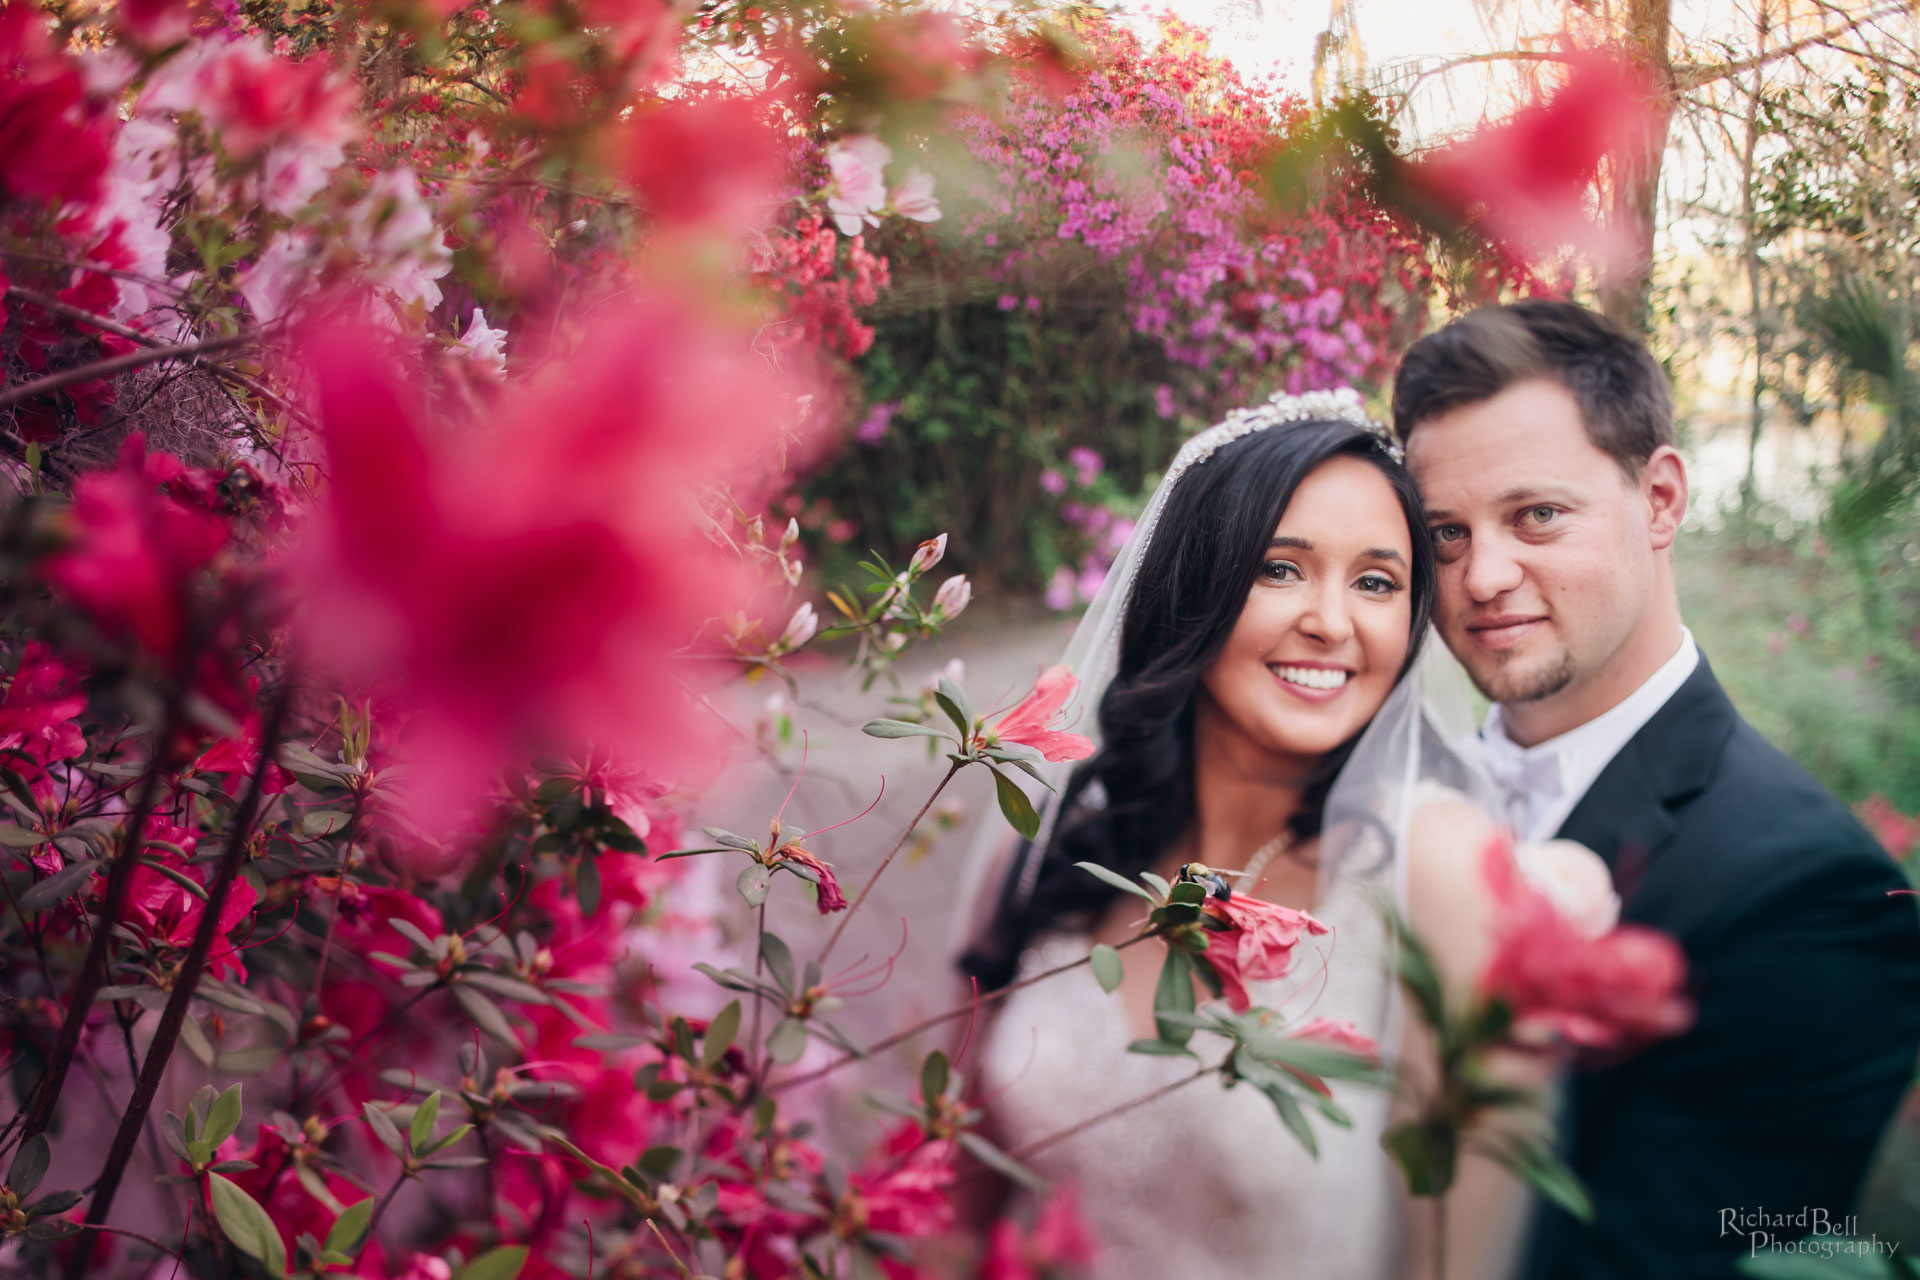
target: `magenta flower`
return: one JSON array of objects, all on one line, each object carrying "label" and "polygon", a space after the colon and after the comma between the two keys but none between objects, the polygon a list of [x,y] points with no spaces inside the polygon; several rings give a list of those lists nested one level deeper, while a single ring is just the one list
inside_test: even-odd
[{"label": "magenta flower", "polygon": [[1681,991],[1688,971],[1684,954],[1671,936],[1634,925],[1620,925],[1595,939],[1587,937],[1519,874],[1507,837],[1491,840],[1483,855],[1482,872],[1495,909],[1495,949],[1479,979],[1481,994],[1505,1002],[1518,1022],[1534,1022],[1575,1047],[1613,1051],[1678,1034],[1692,1023],[1693,1009]]},{"label": "magenta flower", "polygon": [[1064,665],[1055,665],[1042,672],[1033,691],[984,733],[984,744],[1013,743],[1036,749],[1048,761],[1059,762],[1083,759],[1094,752],[1094,744],[1086,736],[1054,728],[1051,724],[1076,691],[1078,681]]},{"label": "magenta flower", "polygon": [[1217,922],[1226,924],[1226,929],[1208,929],[1203,957],[1218,976],[1231,1009],[1244,1013],[1253,1004],[1245,985],[1250,981],[1271,981],[1285,977],[1293,968],[1294,952],[1303,936],[1328,934],[1330,928],[1307,913],[1235,891],[1228,899],[1207,898],[1203,910]]}]

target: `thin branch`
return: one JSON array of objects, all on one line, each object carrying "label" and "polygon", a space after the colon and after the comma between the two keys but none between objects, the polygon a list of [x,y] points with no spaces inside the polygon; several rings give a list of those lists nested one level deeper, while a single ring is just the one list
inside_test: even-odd
[{"label": "thin branch", "polygon": [[1909,7],[1906,3],[1894,3],[1862,14],[1840,25],[1743,59],[1734,59],[1719,63],[1674,67],[1672,85],[1677,92],[1692,89],[1713,81],[1727,78],[1820,45],[1874,22],[1907,12]]},{"label": "thin branch", "polygon": [[1014,1161],[1022,1161],[1042,1150],[1073,1137],[1102,1122],[1156,1101],[1201,1078],[1218,1072],[1218,1065],[1203,1065],[1187,1076],[1181,1077],[1150,1092],[1122,1102],[1073,1125],[1037,1139],[1007,1153]]},{"label": "thin branch", "polygon": [[[969,1014],[979,1007],[994,1003],[1014,992],[1056,975],[1089,965],[1092,957],[1090,951],[1088,956],[1066,962],[1016,981],[913,1024],[872,1044],[860,1055],[848,1055],[800,1075],[784,1079],[769,1087],[769,1092],[779,1092],[820,1078],[856,1061],[862,1061],[941,1024]],[[1115,945],[1117,952],[1160,934],[1156,930],[1137,935]]]},{"label": "thin branch", "polygon": [[[267,773],[274,767],[293,693],[292,677],[285,677],[270,706],[261,732],[259,760],[235,814],[195,932],[149,1047],[132,1097],[113,1140],[90,1202],[86,1225],[92,1228],[105,1220],[187,1016],[188,1007],[208,963],[221,914],[245,857],[255,818],[260,810]],[[91,1240],[67,1256],[66,1280],[76,1280],[93,1250]]]},{"label": "thin branch", "polygon": [[823,965],[853,917],[896,855],[906,843],[946,786],[963,766],[963,762],[954,762],[947,772],[864,885],[841,918],[819,957],[819,962]]},{"label": "thin branch", "polygon": [[78,383],[113,377],[131,370],[169,359],[185,358],[195,362],[206,356],[256,342],[261,335],[251,333],[197,342],[149,348],[58,372],[0,391],[0,409]]}]

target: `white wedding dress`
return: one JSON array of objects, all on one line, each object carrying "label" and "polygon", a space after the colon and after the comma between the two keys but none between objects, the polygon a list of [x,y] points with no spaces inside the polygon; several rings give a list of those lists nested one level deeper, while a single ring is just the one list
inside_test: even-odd
[{"label": "white wedding dress", "polygon": [[[1395,1255],[1396,1174],[1378,1144],[1388,1101],[1385,1090],[1335,1082],[1334,1098],[1355,1120],[1346,1131],[1307,1111],[1322,1150],[1317,1161],[1288,1130],[1265,1097],[1245,1084],[1228,1090],[1211,1077],[1100,1123],[1033,1156],[1028,1164],[1049,1181],[1074,1185],[1084,1217],[1103,1251],[1092,1274],[1107,1280],[1375,1280],[1388,1274]],[[1106,995],[1088,969],[1074,969],[1010,994],[994,1020],[980,1059],[981,1088],[1000,1138],[1012,1149],[1144,1094],[1194,1071],[1193,1060],[1126,1053],[1134,1034],[1118,994]],[[1385,867],[1362,876],[1333,876],[1313,914],[1334,929],[1330,936],[1303,941],[1292,974],[1280,981],[1248,985],[1255,1004],[1279,1011],[1290,1025],[1321,1015],[1341,1019],[1382,1040],[1390,1005],[1383,923],[1377,902],[1390,886]],[[1021,972],[1028,975],[1086,955],[1091,942],[1083,935],[1054,934],[1022,955]],[[1224,1057],[1225,1040],[1197,1032],[1190,1046],[1210,1063]],[[1129,964],[1160,963],[1157,943],[1122,953]]]}]

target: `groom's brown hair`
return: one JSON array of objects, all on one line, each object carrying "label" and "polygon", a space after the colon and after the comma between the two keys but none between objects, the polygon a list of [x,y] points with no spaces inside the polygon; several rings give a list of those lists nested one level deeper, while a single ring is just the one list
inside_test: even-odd
[{"label": "groom's brown hair", "polygon": [[1657,447],[1674,444],[1673,411],[1666,373],[1644,344],[1599,314],[1571,302],[1537,299],[1476,309],[1413,344],[1404,356],[1394,387],[1392,408],[1395,432],[1404,443],[1421,422],[1492,398],[1519,382],[1545,378],[1560,384],[1575,398],[1591,441],[1634,479]]}]

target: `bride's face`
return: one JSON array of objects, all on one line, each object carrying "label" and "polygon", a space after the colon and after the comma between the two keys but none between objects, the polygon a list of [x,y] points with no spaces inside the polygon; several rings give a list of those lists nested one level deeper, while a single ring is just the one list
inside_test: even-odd
[{"label": "bride's face", "polygon": [[1375,466],[1359,458],[1342,456],[1328,460],[1302,480],[1275,530],[1265,560],[1225,646],[1202,678],[1197,732],[1226,733],[1257,754],[1275,757],[1277,763],[1325,755],[1363,727],[1377,713],[1398,677],[1410,645],[1412,549],[1406,516],[1389,482]]}]

